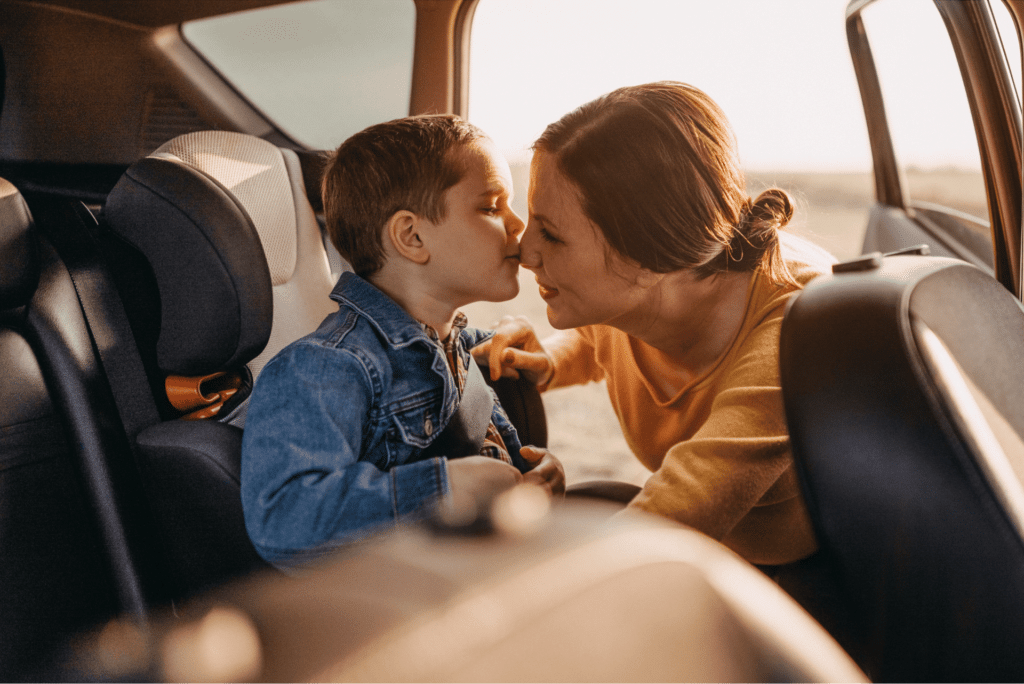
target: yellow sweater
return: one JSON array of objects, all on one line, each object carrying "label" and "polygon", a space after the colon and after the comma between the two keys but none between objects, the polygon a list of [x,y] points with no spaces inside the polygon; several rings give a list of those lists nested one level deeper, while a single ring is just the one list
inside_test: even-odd
[{"label": "yellow sweater", "polygon": [[[689,383],[674,396],[666,396],[642,371],[636,356],[643,355],[643,368],[656,369],[657,363],[670,364],[660,353],[617,329],[602,325],[586,326],[561,337],[561,343],[549,349],[556,368],[548,389],[604,379],[627,442],[638,459],[654,473],[629,506],[680,521],[718,539],[751,562],[761,564],[783,564],[809,556],[817,546],[792,465],[792,460],[781,395],[779,368],[779,337],[785,304],[797,288],[772,285],[758,270],[751,277],[743,321],[736,339],[709,372]],[[820,262],[816,267],[789,260],[790,270],[802,285],[824,270]]]}]

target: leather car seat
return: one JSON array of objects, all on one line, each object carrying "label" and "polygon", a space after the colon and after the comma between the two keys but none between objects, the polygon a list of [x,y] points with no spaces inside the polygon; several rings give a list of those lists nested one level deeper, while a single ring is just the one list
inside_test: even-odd
[{"label": "leather car seat", "polygon": [[[268,359],[293,340],[315,329],[336,306],[327,296],[335,284],[316,218],[306,196],[298,154],[250,135],[221,131],[201,131],[176,137],[131,166],[109,195],[102,215],[113,231],[142,254],[157,283],[160,316],[149,325],[160,330],[138,331],[156,347],[156,365],[166,374],[198,375],[201,368],[236,366],[238,358],[210,358],[210,337],[230,338],[244,333],[242,327],[255,315],[268,317],[269,338],[263,341],[262,350],[246,364],[254,380]],[[223,291],[238,293],[238,309],[225,317],[224,303],[215,297],[224,276],[236,279]],[[166,225],[194,226],[188,242]],[[273,299],[270,308],[253,307],[251,300],[261,298],[266,290]],[[241,426],[244,422],[244,403],[228,421]],[[155,301],[135,306],[136,321]],[[205,327],[202,341],[191,332],[201,321]],[[237,233],[257,236],[258,240],[237,240]],[[250,332],[263,328],[263,322],[252,322]],[[160,395],[160,377],[154,393]]]},{"label": "leather car seat", "polygon": [[326,296],[332,285],[326,256],[311,208],[296,201],[304,196],[296,159],[266,141],[237,133],[203,132],[178,137],[130,167],[109,194],[101,216],[108,231],[104,249],[117,265],[115,272],[151,386],[164,420],[140,432],[137,439],[142,472],[176,582],[174,596],[181,598],[267,565],[256,554],[245,531],[240,498],[241,424],[244,420],[244,401],[225,404],[224,414],[209,420],[182,420],[167,403],[164,382],[167,377],[194,378],[221,372],[238,373],[249,384],[269,355],[295,338],[315,328],[333,304]]},{"label": "leather car seat", "polygon": [[808,285],[791,304],[782,327],[781,356],[782,388],[797,469],[821,547],[818,563],[841,597],[835,609],[847,626],[836,636],[872,679],[883,681],[1021,681],[1024,675],[1024,515],[1024,314],[1019,301],[982,270],[957,260],[896,255],[857,271],[820,277]]},{"label": "leather car seat", "polygon": [[30,675],[29,671],[75,633],[118,614],[145,620],[147,599],[159,595],[152,584],[156,556],[146,534],[146,509],[139,496],[128,443],[116,420],[116,409],[69,271],[48,240],[40,235],[22,195],[9,181],[0,180],[0,440],[0,681],[14,681]]}]

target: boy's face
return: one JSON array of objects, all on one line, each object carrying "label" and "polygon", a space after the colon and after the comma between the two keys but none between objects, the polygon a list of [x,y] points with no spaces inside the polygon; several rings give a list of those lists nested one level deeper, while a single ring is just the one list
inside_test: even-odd
[{"label": "boy's face", "polygon": [[479,301],[504,301],[515,297],[519,290],[519,237],[525,224],[511,209],[512,179],[508,163],[489,139],[480,139],[451,153],[461,156],[466,171],[461,181],[445,193],[446,214],[431,232],[430,257],[431,273],[440,297],[456,307]]}]

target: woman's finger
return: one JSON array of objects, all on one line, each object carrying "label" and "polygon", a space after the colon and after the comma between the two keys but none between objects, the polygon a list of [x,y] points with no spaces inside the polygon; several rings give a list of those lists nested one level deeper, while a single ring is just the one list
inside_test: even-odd
[{"label": "woman's finger", "polygon": [[478,363],[485,366],[489,366],[489,353],[491,345],[491,340],[489,339],[470,349],[470,352],[474,359]]},{"label": "woman's finger", "polygon": [[521,371],[525,371],[531,378],[542,379],[546,377],[550,369],[551,362],[546,354],[538,352],[530,352],[512,348],[507,348],[501,358],[502,367],[511,367]]},{"label": "woman's finger", "polygon": [[505,365],[503,357],[508,349],[539,349],[540,345],[533,328],[525,320],[505,318],[499,325],[489,343],[487,350],[489,366],[492,380],[497,380],[501,375],[501,369]]},{"label": "woman's finger", "polygon": [[527,462],[534,464],[538,462],[549,452],[545,449],[528,445],[521,448],[520,453]]}]

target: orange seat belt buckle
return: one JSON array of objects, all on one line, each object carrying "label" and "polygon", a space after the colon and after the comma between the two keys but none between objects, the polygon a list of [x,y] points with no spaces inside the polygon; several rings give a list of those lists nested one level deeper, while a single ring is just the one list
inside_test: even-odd
[{"label": "orange seat belt buckle", "polygon": [[223,371],[201,376],[168,376],[165,381],[165,387],[168,399],[174,408],[185,413],[181,418],[185,420],[198,420],[210,418],[218,414],[226,401],[236,394],[241,385],[242,379],[238,374]]}]

